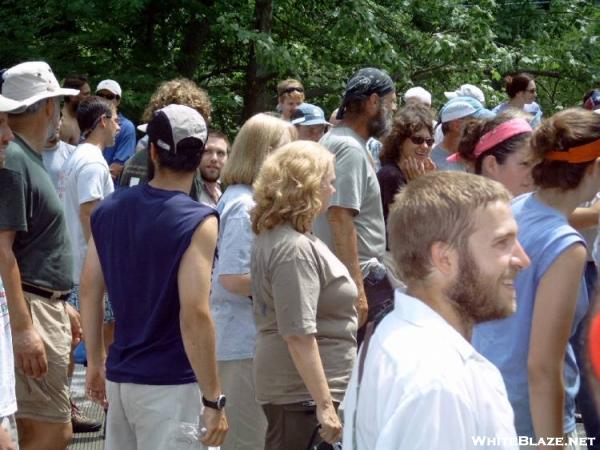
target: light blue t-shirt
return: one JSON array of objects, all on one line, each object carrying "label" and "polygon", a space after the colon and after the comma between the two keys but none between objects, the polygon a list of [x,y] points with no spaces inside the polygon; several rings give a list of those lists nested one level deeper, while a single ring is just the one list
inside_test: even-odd
[{"label": "light blue t-shirt", "polygon": [[251,186],[238,184],[227,187],[216,207],[220,217],[219,236],[217,246],[217,257],[212,275],[211,310],[216,330],[216,348],[218,361],[226,361],[253,358],[256,332],[252,301],[249,297],[234,294],[226,290],[219,281],[219,275],[235,275],[250,274],[251,251],[255,236],[251,228],[250,210],[254,207],[253,192]]},{"label": "light blue t-shirt", "polygon": [[466,165],[459,161],[454,162],[452,161],[447,161],[447,157],[451,154],[445,150],[439,143],[438,145],[434,146],[430,156],[434,163],[436,164],[437,170],[444,171],[460,171],[464,172],[468,171]]},{"label": "light blue t-shirt", "polygon": [[[502,374],[515,415],[515,425],[518,435],[535,437],[530,408],[527,363],[535,296],[541,278],[562,252],[571,246],[578,243],[585,245],[585,241],[579,233],[569,225],[565,216],[555,209],[540,202],[532,192],[513,199],[512,210],[519,227],[518,239],[531,261],[531,265],[517,274],[515,281],[517,312],[509,318],[480,324],[475,327],[472,343],[476,349],[498,367]],[[564,433],[570,433],[575,427],[575,397],[579,389],[579,372],[571,344],[568,342],[565,356],[564,371],[565,398]],[[571,337],[587,311],[588,302],[587,289],[582,277],[573,323],[571,329]]]},{"label": "light blue t-shirt", "polygon": [[[532,128],[534,128],[541,124],[543,113],[540,106],[535,102],[530,103],[523,106],[523,111],[532,115],[533,117],[530,123]],[[495,107],[492,112],[498,115],[502,113],[511,106],[507,102],[503,102]]]}]

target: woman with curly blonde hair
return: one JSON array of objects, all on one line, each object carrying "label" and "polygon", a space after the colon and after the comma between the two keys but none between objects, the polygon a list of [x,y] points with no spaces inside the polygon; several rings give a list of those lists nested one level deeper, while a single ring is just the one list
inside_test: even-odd
[{"label": "woman with curly blonde hair", "polygon": [[230,156],[221,174],[223,182],[228,186],[216,207],[220,217],[220,224],[216,259],[213,272],[210,301],[216,332],[217,363],[222,386],[227,398],[230,430],[221,450],[246,449],[258,449],[263,447],[266,427],[266,419],[259,404],[255,400],[252,367],[256,329],[254,322],[251,296],[250,255],[254,239],[249,212],[254,206],[252,184],[264,161],[271,151],[291,141],[295,136],[295,126],[278,118],[258,113],[243,124],[233,144]]},{"label": "woman with curly blonde hair", "polygon": [[265,449],[304,450],[318,424],[322,439],[330,443],[340,440],[341,426],[336,411],[346,389],[356,353],[357,312],[354,305],[358,294],[356,286],[346,268],[323,242],[310,233],[314,219],[327,208],[334,191],[335,174],[332,154],[319,144],[308,141],[296,141],[277,150],[265,162],[254,184],[256,206],[252,213],[252,224],[256,237],[251,264],[253,305],[257,331],[254,367],[257,400],[261,403],[268,422]]}]

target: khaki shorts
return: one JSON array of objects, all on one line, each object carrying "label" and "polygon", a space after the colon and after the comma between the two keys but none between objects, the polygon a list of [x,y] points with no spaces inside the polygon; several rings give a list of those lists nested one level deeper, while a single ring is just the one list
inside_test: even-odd
[{"label": "khaki shorts", "polygon": [[30,311],[34,328],[40,335],[44,343],[48,362],[48,372],[42,380],[37,380],[24,376],[20,370],[16,370],[17,419],[25,418],[45,422],[66,423],[71,420],[68,379],[68,367],[72,336],[70,323],[64,301],[50,300],[25,292],[24,295]]}]

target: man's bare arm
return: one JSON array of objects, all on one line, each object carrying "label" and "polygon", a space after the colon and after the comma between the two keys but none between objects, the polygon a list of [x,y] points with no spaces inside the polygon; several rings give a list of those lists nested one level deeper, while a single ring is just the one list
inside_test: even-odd
[{"label": "man's bare arm", "polygon": [[105,282],[93,236],[88,243],[88,249],[81,277],[80,296],[81,322],[86,343],[86,349],[88,364],[86,372],[86,391],[89,397],[103,406],[107,406],[105,383],[105,359],[106,359],[103,335],[104,301]]},{"label": "man's bare arm", "polygon": [[[215,401],[220,393],[221,389],[217,374],[214,326],[210,312],[209,299],[212,267],[216,245],[218,226],[217,218],[210,216],[196,229],[189,246],[181,260],[178,273],[178,286],[180,301],[180,324],[183,342],[186,353],[204,396],[211,401]],[[228,428],[224,412],[206,408],[203,417],[207,432],[202,441],[205,445],[220,445],[224,439]]]},{"label": "man's bare arm", "polygon": [[80,209],[79,216],[82,227],[83,232],[86,242],[90,240],[91,232],[91,227],[90,223],[92,213],[98,204],[100,200],[92,200],[94,201],[87,202],[80,204]]},{"label": "man's bare arm", "polygon": [[331,206],[327,214],[328,220],[331,230],[334,248],[334,252],[341,262],[346,266],[358,289],[357,308],[360,326],[367,322],[368,306],[363,284],[363,278],[358,259],[357,234],[353,220],[354,214],[353,210],[346,208]]},{"label": "man's bare arm", "polygon": [[1,230],[0,235],[0,276],[3,280],[9,311],[16,367],[22,370],[27,377],[42,378],[47,373],[47,359],[44,344],[38,333],[33,327],[32,319],[23,294],[21,283],[20,271],[12,248],[16,232],[11,230]]}]

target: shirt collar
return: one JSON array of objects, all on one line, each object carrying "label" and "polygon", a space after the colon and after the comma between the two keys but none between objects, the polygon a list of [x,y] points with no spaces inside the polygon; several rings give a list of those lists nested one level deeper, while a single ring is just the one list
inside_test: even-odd
[{"label": "shirt collar", "polygon": [[436,333],[439,338],[454,348],[465,361],[478,356],[478,354],[471,344],[454,328],[434,310],[421,300],[406,294],[397,289],[395,290],[395,304],[393,313],[402,319],[418,327],[426,327],[431,330],[431,333]]}]

